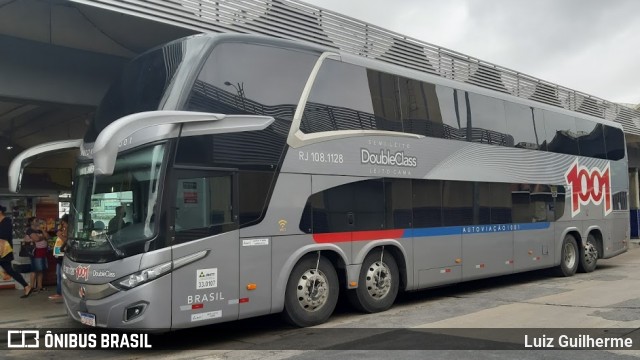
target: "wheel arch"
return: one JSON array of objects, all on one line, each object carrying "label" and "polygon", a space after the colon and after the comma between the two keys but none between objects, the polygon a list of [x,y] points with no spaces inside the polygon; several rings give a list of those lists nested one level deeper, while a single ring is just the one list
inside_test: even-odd
[{"label": "wheel arch", "polygon": [[407,253],[401,243],[394,239],[385,239],[383,240],[378,240],[370,242],[363,247],[354,257],[354,264],[356,264],[354,271],[356,278],[354,279],[348,279],[349,282],[354,281],[358,282],[358,277],[364,260],[368,254],[378,248],[384,247],[385,251],[389,250],[396,261],[400,275],[401,280],[400,287],[403,290],[407,288],[408,284]]},{"label": "wheel arch", "polygon": [[571,235],[573,236],[579,249],[582,243],[582,237],[578,228],[574,226],[572,226],[564,229],[560,236],[557,240],[555,248],[555,252],[556,256],[555,257],[554,266],[560,265],[562,258],[562,245],[566,236]]},{"label": "wheel arch", "polygon": [[319,251],[332,263],[338,275],[339,281],[346,280],[346,264],[348,263],[347,256],[341,248],[334,244],[310,244],[297,250],[291,255],[280,269],[273,285],[271,312],[274,313],[281,312],[284,308],[286,286],[291,272],[297,263],[304,257],[315,253]]},{"label": "wheel arch", "polygon": [[598,258],[603,258],[604,250],[604,241],[603,232],[600,226],[594,225],[588,228],[586,232],[588,238],[589,235],[593,235],[596,241],[596,246],[598,253]]}]

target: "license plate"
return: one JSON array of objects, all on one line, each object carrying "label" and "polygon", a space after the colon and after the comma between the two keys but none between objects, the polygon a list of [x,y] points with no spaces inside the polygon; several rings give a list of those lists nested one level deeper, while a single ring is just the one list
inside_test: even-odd
[{"label": "license plate", "polygon": [[96,319],[95,314],[94,314],[79,312],[80,318],[80,320],[82,324],[95,327],[96,325]]}]

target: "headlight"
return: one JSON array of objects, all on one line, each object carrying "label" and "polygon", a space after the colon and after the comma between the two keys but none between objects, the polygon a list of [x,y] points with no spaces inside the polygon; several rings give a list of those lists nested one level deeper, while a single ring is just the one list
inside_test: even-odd
[{"label": "headlight", "polygon": [[155,279],[171,271],[172,267],[172,262],[168,262],[163,264],[152,267],[129,275],[112,282],[113,285],[121,289],[126,290],[130,289]]}]

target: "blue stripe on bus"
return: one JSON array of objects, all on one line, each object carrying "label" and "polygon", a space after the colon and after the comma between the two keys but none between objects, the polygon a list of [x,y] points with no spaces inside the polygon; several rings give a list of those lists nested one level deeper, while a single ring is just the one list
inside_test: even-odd
[{"label": "blue stripe on bus", "polygon": [[537,230],[547,229],[551,226],[549,222],[539,222],[535,223],[526,223],[506,224],[484,225],[463,226],[443,227],[410,229],[406,229],[402,237],[424,237],[469,234],[480,234],[500,232],[518,231]]}]

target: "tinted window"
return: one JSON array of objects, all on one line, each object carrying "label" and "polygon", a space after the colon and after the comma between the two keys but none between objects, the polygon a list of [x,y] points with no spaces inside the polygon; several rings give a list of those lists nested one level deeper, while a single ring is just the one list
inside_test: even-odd
[{"label": "tinted window", "polygon": [[442,217],[442,182],[433,180],[412,180],[413,200],[413,218],[415,228],[430,227],[437,227],[442,226],[443,222]]},{"label": "tinted window", "polygon": [[239,169],[240,205],[240,222],[242,226],[251,225],[260,220],[265,208],[286,148],[286,140],[294,112],[308,77],[317,59],[317,55],[287,49],[249,44],[223,43],[215,47],[195,81],[186,106],[186,110],[228,114],[250,114],[272,116],[275,120],[266,130],[258,131],[187,137],[180,138],[176,156],[176,163]]},{"label": "tinted window", "polygon": [[506,118],[507,132],[514,140],[514,146],[520,148],[538,150],[545,150],[547,149],[540,146],[544,141],[545,137],[544,122],[542,111],[535,108],[509,102],[505,102],[505,114]]},{"label": "tinted window", "polygon": [[491,183],[491,199],[490,203],[491,207],[491,224],[504,224],[512,222],[512,209],[511,184],[497,183]]},{"label": "tinted window", "polygon": [[[349,223],[347,214],[353,210],[353,195],[348,184],[333,188],[311,195],[308,201],[312,215],[312,229],[313,233],[324,233],[352,231],[353,225]],[[304,231],[306,229],[300,228]]]},{"label": "tinted window", "polygon": [[555,200],[554,208],[555,216],[555,220],[559,219],[564,215],[566,198],[565,190],[565,186],[551,186],[552,197],[553,196]]},{"label": "tinted window", "polygon": [[305,84],[317,58],[314,54],[275,47],[235,43],[224,43],[216,46],[207,60],[194,85],[187,106],[187,110],[232,114],[253,114],[274,116],[278,118],[291,120]]},{"label": "tinted window", "polygon": [[579,155],[578,143],[575,123],[574,118],[566,115],[548,111],[544,111],[544,114],[547,151],[572,155]]},{"label": "tinted window", "polygon": [[[300,223],[300,229],[307,233],[312,231],[317,233],[387,229],[426,228],[434,227],[541,222],[552,222],[563,216],[565,203],[564,187],[533,184],[485,183],[471,182],[423,180],[384,179],[384,192],[382,192],[383,180],[368,180],[343,185],[314,194],[308,199]],[[614,195],[614,200],[620,202],[616,206],[623,208],[626,200],[622,193]]]},{"label": "tinted window", "polygon": [[135,59],[126,66],[122,74],[110,87],[100,104],[85,136],[85,141],[93,142],[101,130],[115,120],[130,114],[146,111],[158,110],[164,94],[183,59],[184,54],[184,43],[180,42],[171,44],[143,55]]},{"label": "tinted window", "polygon": [[579,147],[581,156],[592,157],[603,159],[606,159],[606,154],[604,138],[604,125],[586,120],[576,118],[575,120]]},{"label": "tinted window", "polygon": [[473,183],[468,182],[450,181],[443,181],[443,214],[444,226],[450,226],[469,225],[473,224],[473,214],[474,192]]},{"label": "tinted window", "polygon": [[554,213],[554,198],[550,186],[537,184],[531,186],[531,201],[533,209],[533,215],[532,222],[541,222],[554,221],[555,214]]},{"label": "tinted window", "polygon": [[276,121],[263,131],[233,133],[213,136],[184,138],[180,139],[177,156],[177,162],[196,163],[207,163],[212,166],[246,169],[275,169],[278,165],[284,150],[291,120],[309,74],[318,56],[308,53],[273,47],[248,44],[222,43],[215,48],[206,62],[195,83],[186,106],[186,110],[230,114],[251,114],[273,116]]},{"label": "tinted window", "polygon": [[436,92],[438,100],[441,105],[441,112],[444,131],[443,138],[448,139],[466,141],[467,139],[467,108],[464,96],[466,92],[438,85],[436,87]]},{"label": "tinted window", "polygon": [[401,111],[403,122],[404,131],[431,137],[445,138],[445,125],[443,122],[435,84],[433,84],[405,78],[400,78],[400,89]]},{"label": "tinted window", "polygon": [[411,180],[407,179],[386,179],[384,183],[385,199],[385,212],[386,216],[385,223],[387,229],[400,229],[411,228],[412,224],[412,205],[411,201],[412,195]]},{"label": "tinted window", "polygon": [[374,129],[394,131],[402,131],[402,125],[400,115],[398,93],[398,78],[394,75],[366,69],[362,67],[333,60],[328,58],[323,64],[316,78],[303,114],[301,130],[306,133],[312,133],[326,131],[362,129]]},{"label": "tinted window", "polygon": [[353,205],[352,210],[354,214],[355,222],[354,230],[379,230],[385,228],[385,196],[382,180],[368,180],[351,184],[351,189]]},{"label": "tinted window", "polygon": [[199,177],[179,180],[176,196],[175,223],[175,236],[176,242],[183,242],[232,230],[237,228],[233,217],[232,186],[232,175],[222,175],[221,176]]},{"label": "tinted window", "polygon": [[[305,212],[311,211],[311,228],[314,233],[322,233],[371,230],[379,230],[385,228],[385,194],[382,180],[368,180],[347,184],[328,189],[312,195],[308,200]],[[308,231],[307,218],[308,214],[304,212],[300,227],[302,231]],[[398,208],[402,207],[398,201]]]},{"label": "tinted window", "polygon": [[625,154],[625,140],[623,131],[617,128],[614,128],[609,126],[605,126],[604,130],[605,136],[605,142],[607,154],[607,158],[610,160],[619,160],[624,158]]},{"label": "tinted window", "polygon": [[628,195],[627,191],[623,190],[612,189],[613,193],[612,196],[613,206],[613,210],[628,210]]},{"label": "tinted window", "polygon": [[238,176],[239,200],[239,222],[241,227],[251,224],[255,224],[258,220],[262,218],[263,213],[266,208],[273,176],[272,172],[264,171],[240,171]]},{"label": "tinted window", "polygon": [[511,193],[512,199],[512,219],[513,223],[529,223],[533,221],[533,208],[531,202],[531,185],[527,184],[513,184]]},{"label": "tinted window", "polygon": [[374,110],[374,114],[376,121],[376,127],[378,130],[399,131],[403,131],[403,128],[400,114],[399,84],[399,79],[397,76],[373,70],[367,70],[367,74],[369,79],[369,88]]},{"label": "tinted window", "polygon": [[352,231],[352,224],[349,224],[347,214],[352,210],[353,202],[353,198],[349,188],[344,186],[339,186],[312,195],[308,201],[312,212],[312,231],[315,233],[322,233]]},{"label": "tinted window", "polygon": [[503,146],[514,146],[514,139],[507,131],[505,115],[504,101],[489,97],[455,89],[437,87],[437,92],[441,107],[443,122],[449,126],[444,125],[444,138]]},{"label": "tinted window", "polygon": [[489,183],[473,183],[474,191],[474,202],[473,213],[474,224],[489,224],[491,216],[491,201],[492,203],[491,184]]},{"label": "tinted window", "polygon": [[465,102],[470,108],[470,118],[467,124],[471,126],[471,141],[494,145],[507,146],[513,146],[513,138],[507,134],[505,118],[505,114],[504,101],[490,97],[472,93],[468,93],[468,102],[465,97]]}]

